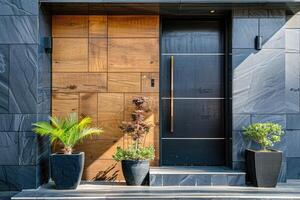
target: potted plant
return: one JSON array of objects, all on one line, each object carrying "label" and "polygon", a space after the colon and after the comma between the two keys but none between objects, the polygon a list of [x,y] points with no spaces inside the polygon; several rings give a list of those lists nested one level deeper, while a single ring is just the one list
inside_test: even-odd
[{"label": "potted plant", "polygon": [[276,187],[278,177],[280,172],[282,160],[282,152],[276,150],[270,149],[275,143],[280,141],[281,137],[284,133],[282,129],[281,125],[273,123],[255,123],[244,128],[244,133],[245,137],[254,141],[260,145],[261,149],[257,150],[246,149],[245,156],[246,160],[246,164],[247,180],[257,187]]},{"label": "potted plant", "polygon": [[146,97],[135,97],[132,102],[135,106],[135,110],[133,112],[131,116],[132,120],[129,122],[122,122],[120,128],[123,133],[128,135],[132,142],[126,149],[120,148],[122,147],[117,147],[117,150],[113,157],[116,161],[121,161],[122,169],[125,179],[127,185],[141,185],[147,181],[146,178],[149,172],[149,160],[154,160],[154,150],[153,146],[147,147],[144,146],[142,141],[149,132],[151,128],[151,124],[147,123],[145,120],[145,113],[150,112],[149,105]]},{"label": "potted plant", "polygon": [[76,189],[80,182],[83,170],[84,164],[84,152],[74,152],[74,147],[78,142],[87,137],[95,134],[99,134],[103,132],[102,129],[94,128],[89,127],[93,119],[86,117],[81,120],[78,119],[77,115],[74,113],[65,118],[50,117],[50,122],[37,122],[32,125],[36,127],[32,130],[36,133],[43,136],[49,136],[51,143],[55,142],[59,142],[63,146],[62,153],[55,153],[50,156],[51,172],[51,177],[55,184],[57,189]]}]

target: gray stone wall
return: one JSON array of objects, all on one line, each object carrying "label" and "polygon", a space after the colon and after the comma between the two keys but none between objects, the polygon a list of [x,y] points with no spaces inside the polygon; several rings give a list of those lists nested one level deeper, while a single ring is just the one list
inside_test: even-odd
[{"label": "gray stone wall", "polygon": [[[284,181],[288,178],[300,178],[300,131],[296,129],[300,129],[299,98],[299,74],[300,56],[299,52],[300,20],[300,15],[290,16],[286,16],[284,10],[236,10],[233,12],[232,43],[232,60],[233,82],[233,134],[232,138],[233,142],[233,167],[236,169],[244,169],[244,148],[260,148],[255,144],[242,137],[242,127],[255,122],[275,122],[282,125],[286,133],[281,142],[277,144],[274,148],[284,151],[284,157],[281,174],[279,180]],[[262,50],[256,51],[254,45],[254,39],[257,34],[263,36],[263,46]]]},{"label": "gray stone wall", "polygon": [[39,27],[42,24],[47,24],[44,18],[40,17],[41,24],[39,21],[39,7],[38,0],[0,0],[0,150],[1,154],[0,159],[0,191],[15,191],[27,188],[37,188],[43,181],[47,180],[47,175],[49,146],[47,138],[37,137],[31,130],[31,124],[41,119],[45,119],[50,112],[50,75],[50,60],[40,47],[40,38],[48,33],[44,31],[39,32]]}]

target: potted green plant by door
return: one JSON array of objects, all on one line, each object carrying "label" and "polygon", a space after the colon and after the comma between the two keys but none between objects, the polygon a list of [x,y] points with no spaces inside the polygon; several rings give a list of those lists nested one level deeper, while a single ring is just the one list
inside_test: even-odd
[{"label": "potted green plant by door", "polygon": [[123,133],[129,136],[132,142],[128,147],[124,149],[120,147],[117,147],[117,150],[113,157],[116,161],[121,161],[123,174],[127,185],[141,185],[147,181],[146,178],[149,172],[149,161],[154,159],[154,150],[153,146],[145,147],[143,140],[145,139],[145,135],[149,133],[151,128],[151,124],[145,121],[145,114],[150,112],[149,105],[146,97],[138,97],[133,99],[132,103],[134,104],[135,108],[131,116],[132,120],[129,122],[123,122],[120,128]]},{"label": "potted green plant by door", "polygon": [[257,150],[246,149],[245,155],[246,163],[247,181],[251,182],[254,186],[261,187],[275,187],[277,184],[277,180],[280,172],[282,160],[282,152],[272,149],[270,149],[273,145],[281,140],[281,137],[284,133],[282,129],[281,125],[273,123],[255,123],[244,128],[244,133],[245,137],[254,141],[260,145],[261,149]]},{"label": "potted green plant by door", "polygon": [[86,117],[81,120],[78,119],[77,114],[73,113],[65,118],[50,117],[50,122],[39,122],[32,124],[36,127],[32,130],[36,133],[43,136],[50,136],[50,143],[57,142],[62,144],[63,148],[61,153],[57,153],[51,154],[50,159],[51,173],[51,177],[54,182],[57,189],[76,189],[80,182],[83,170],[84,164],[84,152],[74,152],[74,146],[85,138],[96,134],[100,134],[103,132],[102,129],[94,128],[89,127],[93,119]]}]

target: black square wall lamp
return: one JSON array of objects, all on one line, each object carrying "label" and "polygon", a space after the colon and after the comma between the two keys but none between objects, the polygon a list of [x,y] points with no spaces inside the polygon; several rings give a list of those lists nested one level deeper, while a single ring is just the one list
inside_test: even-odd
[{"label": "black square wall lamp", "polygon": [[44,49],[46,53],[52,53],[52,37],[44,37],[43,42]]},{"label": "black square wall lamp", "polygon": [[261,50],[262,48],[262,36],[256,36],[255,39],[255,49],[257,50]]}]

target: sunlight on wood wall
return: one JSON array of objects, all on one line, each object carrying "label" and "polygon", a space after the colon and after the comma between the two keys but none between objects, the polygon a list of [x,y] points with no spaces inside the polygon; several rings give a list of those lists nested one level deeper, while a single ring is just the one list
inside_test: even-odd
[{"label": "sunlight on wood wall", "polygon": [[[83,178],[87,180],[123,180],[120,164],[112,160],[116,147],[127,145],[128,141],[118,128],[121,121],[130,119],[130,115],[133,109],[131,102],[134,96],[144,96],[149,97],[153,113],[146,119],[155,125],[146,139],[145,144],[156,146],[156,159],[151,165],[158,165],[159,147],[159,100],[159,16],[153,16],[72,16],[68,15],[62,16],[57,15],[52,18],[53,51],[52,60],[52,115],[64,116],[71,112],[76,112],[81,116],[89,116],[93,118],[94,125],[101,127],[105,130],[105,134],[87,140],[76,146],[76,151],[84,151],[86,155],[85,168]],[[155,79],[155,85],[151,88],[151,79]]]}]

